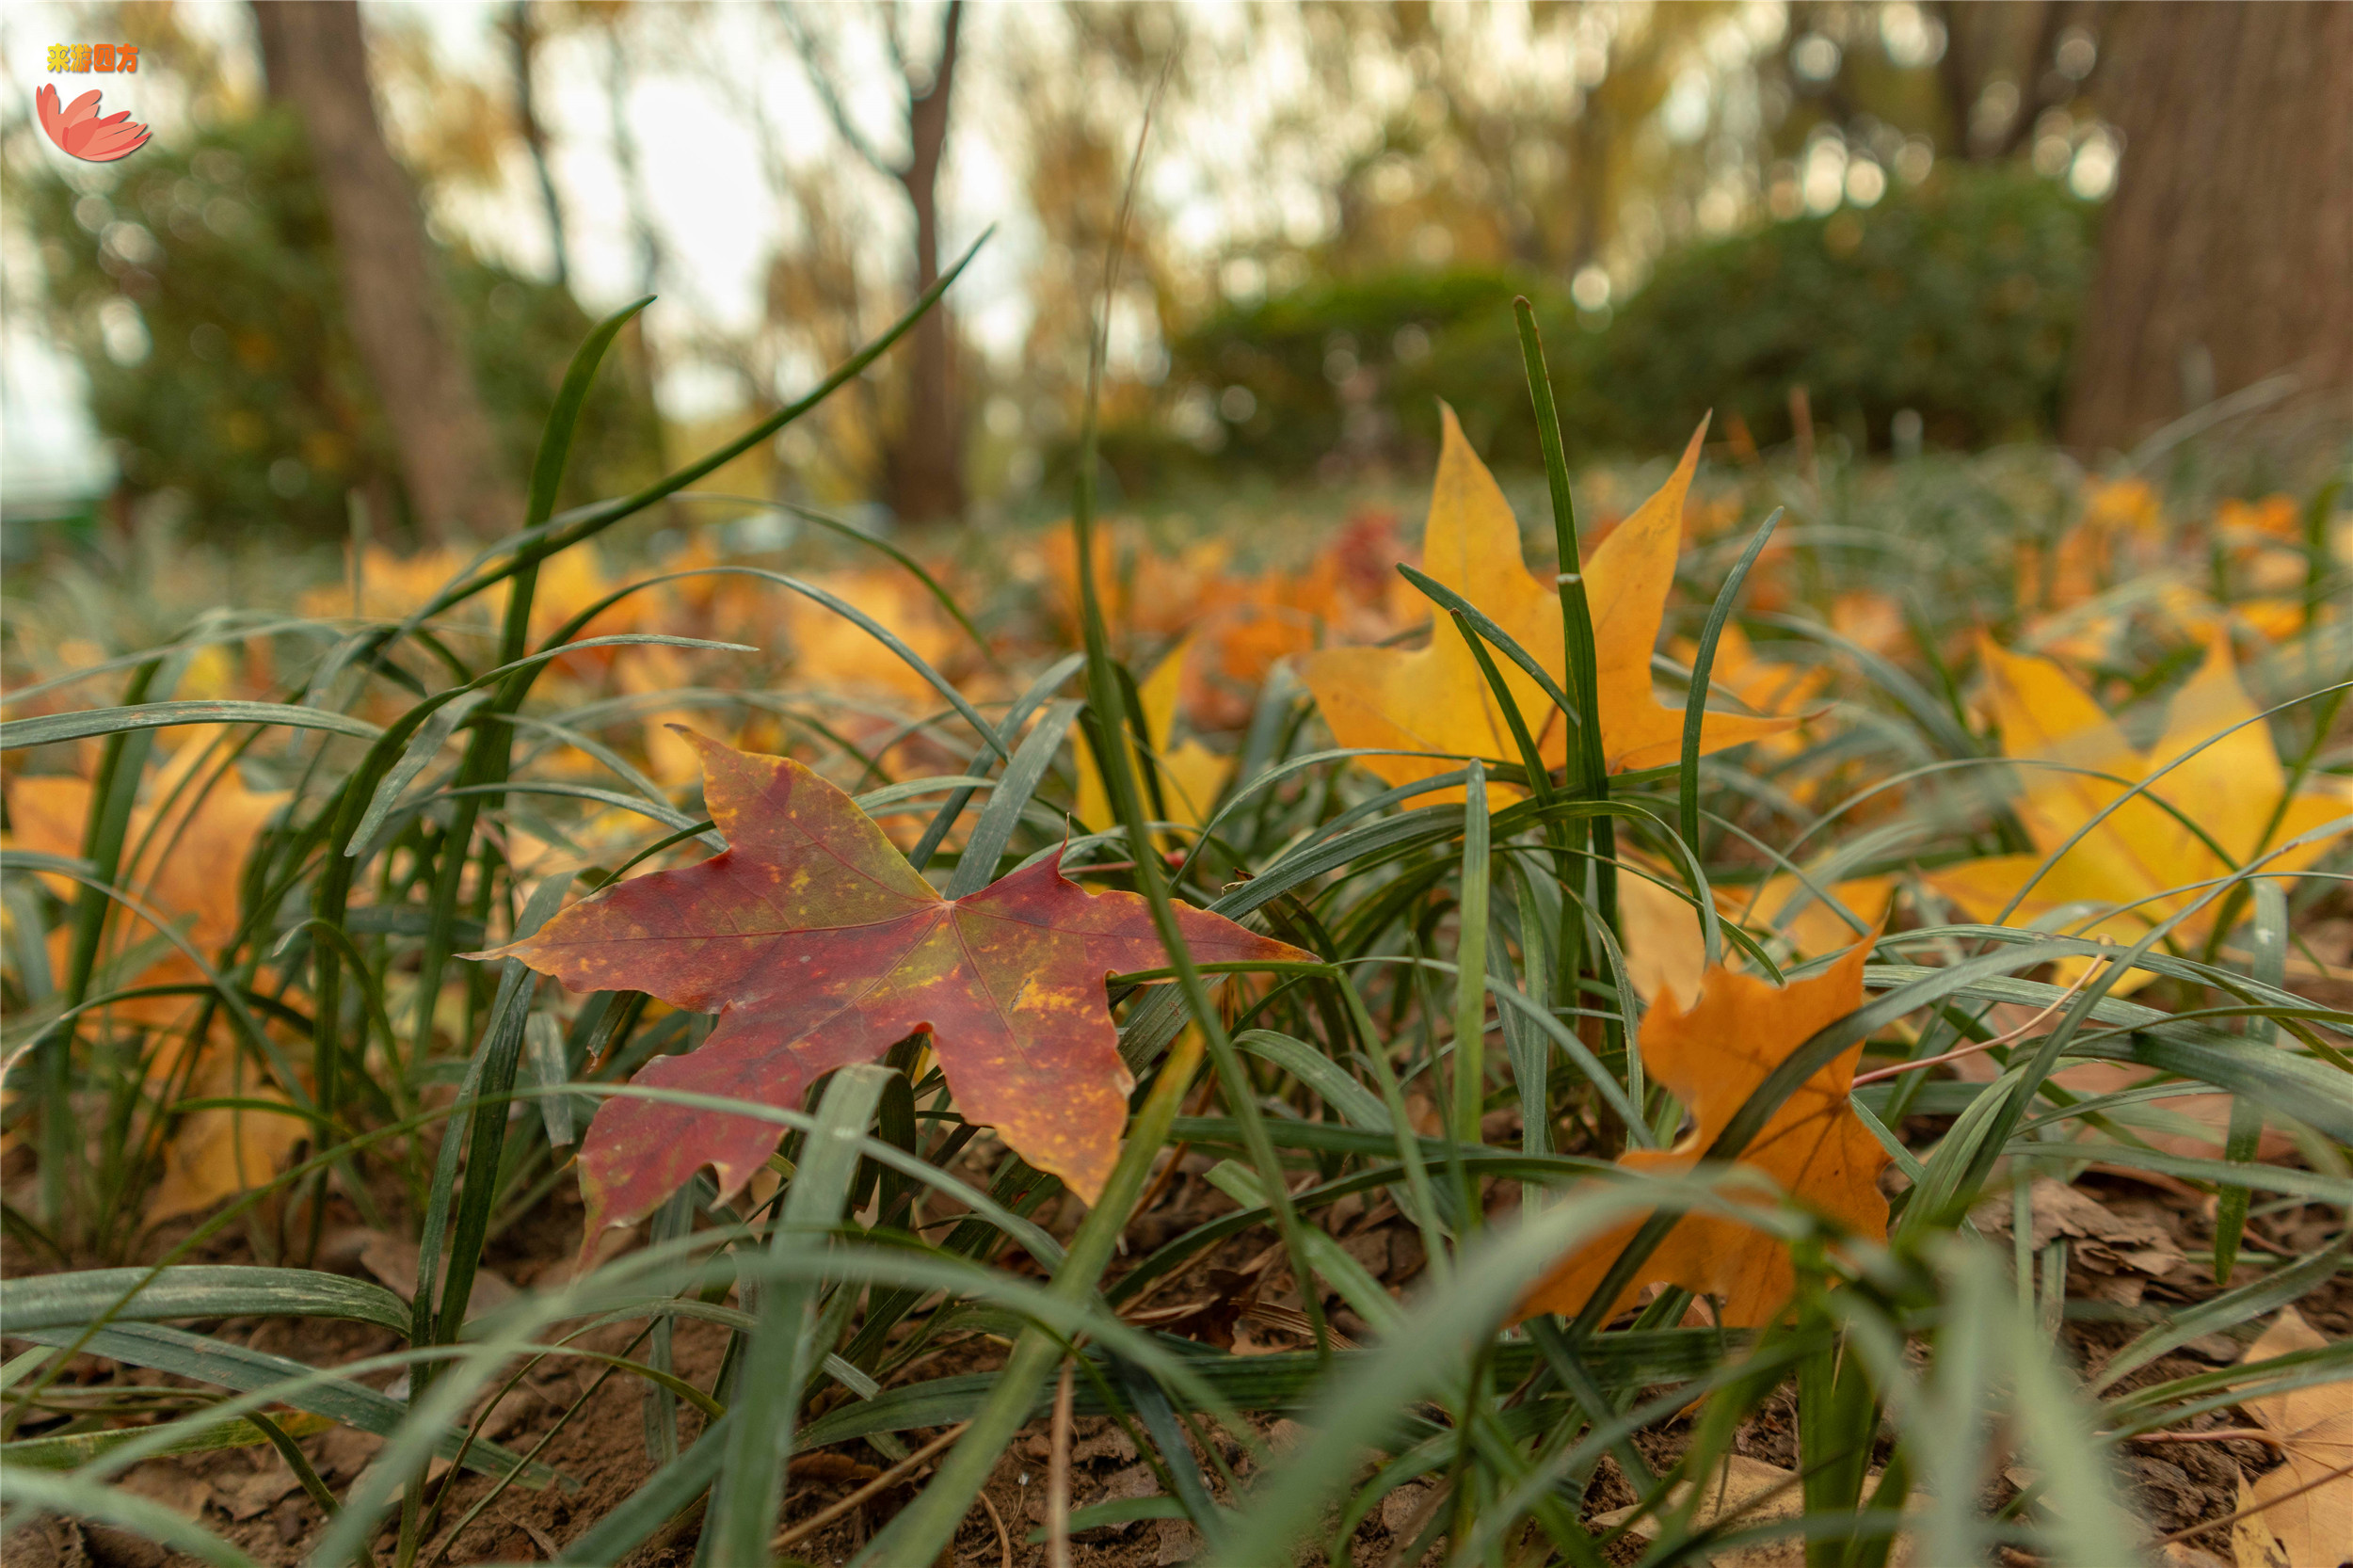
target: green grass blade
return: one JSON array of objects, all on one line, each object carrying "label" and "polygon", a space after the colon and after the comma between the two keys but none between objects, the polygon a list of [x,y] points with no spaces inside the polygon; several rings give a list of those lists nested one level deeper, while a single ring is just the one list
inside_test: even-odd
[{"label": "green grass blade", "polygon": [[275,1317],[340,1319],[380,1326],[406,1336],[409,1328],[409,1308],[396,1295],[377,1284],[312,1270],[219,1265],[183,1265],[155,1270],[134,1268],[88,1271],[0,1280],[0,1318],[8,1332],[180,1318]]},{"label": "green grass blade", "polygon": [[2129,1373],[2158,1359],[2188,1341],[2240,1326],[2324,1287],[2344,1266],[2349,1240],[2342,1236],[2329,1245],[2254,1282],[2186,1308],[2158,1323],[2117,1352],[2088,1385],[2094,1394],[2109,1388]]},{"label": "green grass blade", "polygon": [[[2252,883],[2253,911],[2249,926],[2253,974],[2258,981],[2276,989],[2283,986],[2290,929],[2285,895],[2279,881],[2266,878]],[[2218,1192],[2214,1246],[2214,1276],[2217,1285],[2227,1285],[2234,1267],[2251,1194],[2246,1186],[2227,1185]],[[2265,1119],[2263,1104],[2248,1096],[2233,1098],[2223,1158],[2233,1163],[2252,1161],[2258,1153]],[[2247,1036],[2250,1050],[2275,1045],[2278,1032],[2271,1020],[2259,1016],[2249,1020]]]},{"label": "green grass blade", "polygon": [[1697,855],[1699,827],[1698,764],[1713,663],[1719,641],[1745,578],[1771,536],[1784,512],[1778,507],[1766,518],[1726,578],[1710,609],[1698,644],[1686,705],[1678,772],[1681,834],[1687,845]]},{"label": "green grass blade", "polygon": [[531,474],[525,528],[537,527],[552,515],[587,396],[601,360],[623,328],[655,300],[650,294],[634,300],[599,321],[575,353],[546,420]]},{"label": "green grass blade", "polygon": [[[1466,767],[1453,1024],[1453,1084],[1454,1142],[1460,1146],[1476,1146],[1483,1142],[1481,1126],[1485,1092],[1484,1033],[1488,993],[1486,951],[1491,872],[1489,820],[1483,767],[1474,759]],[[1465,1192],[1465,1214],[1476,1216],[1475,1193]]]},{"label": "green grass blade", "polygon": [[[1034,1327],[1024,1330],[1002,1371],[993,1377],[986,1400],[923,1491],[853,1560],[878,1568],[903,1561],[929,1561],[952,1538],[1005,1446],[1028,1419],[1049,1369],[1064,1352],[1058,1337]],[[1181,1099],[1190,1089],[1201,1059],[1197,1046],[1180,1045],[1170,1056],[1135,1122],[1098,1205],[1088,1211],[1047,1290],[1057,1301],[1073,1304],[1090,1299],[1143,1188],[1152,1159],[1164,1143]]]},{"label": "green grass blade", "polygon": [[[715,1563],[750,1565],[770,1561],[768,1544],[783,1497],[784,1467],[803,1387],[817,1359],[810,1340],[818,1297],[814,1280],[787,1280],[767,1285],[759,1291],[758,1324],[747,1344],[737,1411],[707,1522],[703,1555]],[[877,1064],[848,1066],[833,1074],[786,1193],[784,1211],[771,1242],[770,1256],[779,1261],[824,1245],[824,1235],[840,1223],[859,1166],[858,1148],[887,1082],[898,1075]]]},{"label": "green grass blade", "polygon": [[441,749],[456,728],[473,710],[490,698],[488,690],[469,690],[431,712],[414,731],[396,760],[377,785],[342,853],[347,856],[365,857],[400,798]]},{"label": "green grass blade", "polygon": [[1302,1040],[1269,1030],[1254,1029],[1236,1033],[1235,1046],[1273,1063],[1305,1084],[1352,1126],[1386,1136],[1394,1126],[1388,1110],[1378,1096],[1353,1078],[1339,1064]]},{"label": "green grass blade", "polygon": [[[477,1054],[482,1064],[466,1139],[467,1155],[463,1190],[450,1206],[449,1275],[440,1288],[430,1343],[454,1343],[465,1321],[472,1290],[502,1172],[501,1158],[509,1123],[508,1096],[513,1089],[537,977],[517,959],[503,960],[499,993],[490,1012]],[[529,936],[555,913],[570,885],[569,873],[548,878],[534,893],[517,922],[516,940]],[[434,1299],[432,1274],[440,1248],[421,1249],[417,1303]]]},{"label": "green grass blade", "polygon": [[[74,1346],[88,1353],[256,1395],[378,1435],[391,1436],[408,1415],[408,1405],[367,1386],[306,1364],[160,1324],[130,1323],[88,1333],[71,1328],[10,1330],[11,1336],[43,1345]],[[515,1467],[520,1457],[497,1445],[477,1440],[465,1451],[465,1467],[498,1476]],[[432,1452],[444,1459],[456,1459],[463,1440],[462,1432],[447,1429],[436,1436]],[[525,1471],[524,1483],[540,1488],[559,1479],[557,1471],[536,1464]]]},{"label": "green grass blade", "polygon": [[1487,615],[1458,593],[1406,563],[1399,563],[1396,569],[1409,584],[1446,612],[1461,618],[1528,675],[1565,715],[1568,723],[1580,724],[1579,708],[1535,657]]},{"label": "green grass blade", "polygon": [[296,705],[238,700],[184,700],[134,702],[121,706],[0,721],[0,750],[20,749],[77,740],[190,725],[255,724],[321,731],[371,740],[383,733],[377,727],[336,712]]},{"label": "green grass blade", "polygon": [[1055,759],[1070,728],[1084,705],[1076,699],[1058,699],[1050,702],[1016,751],[968,838],[945,889],[947,898],[962,898],[989,885],[1022,814]]},{"label": "green grass blade", "polygon": [[[141,1429],[88,1432],[0,1444],[0,1469],[19,1465],[56,1471],[72,1470],[142,1436]],[[254,1447],[273,1442],[267,1432],[249,1417],[241,1417],[200,1427],[153,1452],[160,1456],[216,1451],[229,1448]],[[334,1423],[323,1417],[305,1415],[288,1417],[277,1425],[306,1437],[331,1429]]]},{"label": "green grass blade", "polygon": [[1333,1493],[1362,1462],[1363,1449],[1390,1442],[1402,1416],[1419,1401],[1460,1386],[1471,1359],[1541,1271],[1577,1243],[1651,1200],[1625,1190],[1579,1193],[1475,1247],[1446,1285],[1414,1305],[1387,1349],[1372,1354],[1343,1377],[1325,1378],[1305,1423],[1311,1432],[1254,1494],[1229,1536],[1212,1545],[1206,1561],[1217,1568],[1257,1568],[1269,1562],[1289,1561],[1294,1545],[1310,1528]]}]

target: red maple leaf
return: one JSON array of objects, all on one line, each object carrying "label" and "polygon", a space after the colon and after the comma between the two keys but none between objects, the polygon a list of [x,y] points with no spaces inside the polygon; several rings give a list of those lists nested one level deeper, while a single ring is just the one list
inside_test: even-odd
[{"label": "red maple leaf", "polygon": [[[878,1057],[899,1039],[927,1032],[963,1115],[996,1128],[1012,1148],[1093,1202],[1113,1166],[1133,1080],[1120,1058],[1104,978],[1166,965],[1144,898],[1115,889],[1092,895],[1060,874],[1058,855],[959,900],[943,899],[842,792],[791,759],[755,756],[689,734],[703,755],[706,804],[730,848],[702,863],[614,884],[555,917],[537,935],[485,956],[512,956],[578,990],[642,990],[680,1007],[720,1015],[700,1049],[649,1062],[635,1082],[796,1109],[820,1074]],[[707,1162],[730,1196],[773,1152],[780,1132],[773,1122],[628,1097],[603,1106],[579,1156],[588,1239],[646,1215]],[[1189,948],[1202,961],[1312,961],[1312,955],[1182,904],[1176,918]]]},{"label": "red maple leaf", "polygon": [[55,86],[45,85],[37,91],[37,107],[40,123],[54,144],[70,154],[86,161],[113,161],[127,155],[150,139],[147,125],[131,122],[128,110],[100,120],[96,113],[103,92],[97,88],[80,95],[61,110],[59,106],[59,95]]}]

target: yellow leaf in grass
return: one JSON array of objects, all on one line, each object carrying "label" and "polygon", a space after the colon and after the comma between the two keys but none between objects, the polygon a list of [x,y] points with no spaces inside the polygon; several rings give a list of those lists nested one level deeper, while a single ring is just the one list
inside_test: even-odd
[{"label": "yellow leaf in grass", "polygon": [[[1647,1070],[1689,1108],[1694,1130],[1672,1150],[1628,1150],[1617,1162],[1626,1169],[1671,1175],[1690,1170],[1751,1094],[1808,1038],[1862,1005],[1862,969],[1873,941],[1865,937],[1823,973],[1783,986],[1720,968],[1708,970],[1688,1011],[1672,990],[1663,992],[1642,1022],[1640,1045]],[[1883,1240],[1888,1208],[1876,1181],[1889,1157],[1849,1107],[1848,1097],[1861,1040],[1807,1079],[1771,1115],[1737,1161],[1769,1176],[1782,1192],[1865,1237]],[[1721,1298],[1721,1322],[1738,1328],[1770,1323],[1797,1289],[1790,1254],[1778,1240],[1735,1219],[1692,1211],[1674,1225],[1609,1309],[1612,1318],[1632,1303],[1646,1284],[1664,1283]],[[1638,1219],[1612,1229],[1571,1253],[1522,1300],[1514,1316],[1581,1311],[1641,1222]]]},{"label": "yellow leaf in grass", "polygon": [[[1656,766],[1679,756],[1683,710],[1657,700],[1650,667],[1680,545],[1684,504],[1700,451],[1698,431],[1665,485],[1607,536],[1582,569],[1594,626],[1599,714],[1606,764],[1612,771]],[[1304,675],[1337,743],[1344,746],[1518,760],[1507,722],[1468,648],[1447,617],[1439,616],[1428,646],[1416,651],[1358,646],[1325,649],[1305,660]],[[1450,409],[1442,408],[1443,444],[1424,540],[1423,570],[1487,615],[1558,682],[1565,678],[1561,613],[1556,587],[1527,569],[1517,522],[1498,486],[1471,449]],[[1568,759],[1568,728],[1536,682],[1509,661],[1497,656],[1504,681],[1549,766]],[[1788,728],[1793,719],[1714,712],[1705,722],[1702,750],[1710,752]],[[1394,785],[1450,772],[1456,764],[1444,757],[1376,756],[1363,759],[1366,768]],[[1454,792],[1421,797],[1425,802],[1460,797]]]},{"label": "yellow leaf in grass", "polygon": [[[2079,904],[2090,911],[2062,923],[2070,933],[2137,942],[2153,923],[2189,909],[2176,930],[2185,942],[2205,936],[2222,901],[2205,898],[2217,881],[2259,861],[2267,874],[2292,873],[2314,862],[2353,822],[2353,797],[2311,782],[2291,794],[2270,734],[2234,673],[2226,637],[2214,634],[2201,667],[2173,696],[2165,729],[2153,747],[2143,752],[2057,664],[1984,645],[1989,700],[2005,756],[2022,763],[2013,807],[2036,852],[1963,862],[1924,873],[1926,882],[1975,921],[2025,924]],[[2061,966],[2063,984],[2081,974],[2090,959]],[[2119,983],[2121,991],[2146,981],[2144,970]],[[2309,833],[2313,840],[2281,851]]]},{"label": "yellow leaf in grass", "polygon": [[[1138,683],[1144,727],[1153,749],[1165,815],[1159,818],[1184,827],[1205,823],[1234,767],[1234,759],[1213,751],[1193,737],[1171,744],[1182,684],[1183,664],[1192,646],[1189,638],[1169,651],[1147,678]],[[1106,831],[1118,825],[1093,750],[1083,732],[1073,732],[1080,782],[1073,814],[1088,831]],[[1144,776],[1130,738],[1129,761],[1141,787]],[[1146,799],[1146,816],[1157,816]]]},{"label": "yellow leaf in grass", "polygon": [[[2278,1440],[2286,1462],[2245,1487],[2246,1506],[2265,1505],[2233,1540],[2243,1563],[2250,1546],[2261,1547],[2265,1533],[2274,1538],[2288,1568],[2335,1568],[2353,1549],[2353,1475],[2342,1473],[2353,1461],[2353,1378],[2240,1400],[2241,1409]],[[2300,1351],[2323,1349],[2331,1344],[2291,1305],[2241,1357],[2243,1367]]]},{"label": "yellow leaf in grass", "polygon": [[[1882,920],[1896,892],[1893,876],[1870,876],[1811,886],[1797,874],[1780,873],[1753,886],[1716,888],[1714,900],[1720,920],[1742,926],[1763,939],[1778,937],[1797,958],[1818,956],[1853,942],[1858,927],[1816,890],[1817,885],[1867,929]],[[1666,992],[1687,997],[1698,991],[1705,967],[1704,937],[1697,909],[1679,888],[1682,879],[1656,864],[1637,859],[1622,871],[1618,881],[1623,945],[1630,983],[1645,1003]],[[1743,957],[1727,941],[1724,955],[1728,967],[1741,968]]]}]

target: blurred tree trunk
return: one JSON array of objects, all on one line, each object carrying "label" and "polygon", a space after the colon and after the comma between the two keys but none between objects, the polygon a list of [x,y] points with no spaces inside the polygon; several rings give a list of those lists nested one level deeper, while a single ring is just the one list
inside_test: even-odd
[{"label": "blurred tree trunk", "polygon": [[2118,188],[2105,216],[2099,271],[2079,338],[2064,436],[2080,448],[2124,448],[2197,406],[2282,371],[2294,371],[2307,390],[2353,387],[2353,6],[2309,0],[2256,5],[2201,3],[2121,8],[2112,17],[2102,104],[2126,140]]},{"label": "blurred tree trunk", "polygon": [[454,527],[484,536],[504,533],[521,523],[521,501],[497,459],[488,420],[448,320],[413,188],[384,140],[372,98],[360,17],[354,0],[316,0],[304,4],[253,4],[270,93],[294,106],[305,124],[336,242],[346,315],[399,448],[403,477],[418,527],[426,539],[440,539]]},{"label": "blurred tree trunk", "polygon": [[[944,303],[924,315],[912,331],[912,373],[907,421],[890,465],[894,511],[917,521],[955,517],[963,511],[962,433],[956,415],[952,337]],[[918,295],[936,282],[940,272],[937,181],[947,140],[951,88],[956,58],[962,0],[952,0],[947,11],[937,63],[928,88],[919,91],[910,77],[908,109],[910,157],[898,174],[915,216],[915,282]]]},{"label": "blurred tree trunk", "polygon": [[[853,119],[824,44],[795,6],[779,9],[813,86],[844,143],[870,166],[902,185],[915,219],[913,283],[918,294],[933,285],[940,275],[937,184],[947,142],[963,7],[962,0],[951,0],[945,8],[939,46],[928,68],[909,59],[902,35],[902,8],[887,4],[882,9],[886,43],[904,83],[908,154],[903,163],[887,158],[870,142]],[[909,377],[905,417],[887,446],[885,482],[892,510],[908,521],[933,521],[960,516],[966,500],[963,477],[964,433],[955,391],[955,345],[950,314],[943,303],[925,314],[910,334]]]}]

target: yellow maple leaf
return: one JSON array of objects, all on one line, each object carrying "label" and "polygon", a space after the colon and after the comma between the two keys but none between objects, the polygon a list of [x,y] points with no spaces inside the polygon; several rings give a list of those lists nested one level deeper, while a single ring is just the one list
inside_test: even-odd
[{"label": "yellow maple leaf", "polygon": [[[2249,1544],[2261,1548],[2265,1532],[2276,1538],[2288,1568],[2334,1568],[2353,1542],[2353,1476],[2343,1473],[2353,1461],[2353,1380],[2341,1380],[2239,1401],[2249,1416],[2276,1438],[2286,1462],[2242,1488],[2249,1506],[2262,1504],[2264,1511],[2248,1521]],[[2242,1366],[2331,1344],[2291,1305],[2244,1354]]]},{"label": "yellow maple leaf", "polygon": [[[1145,732],[1152,745],[1166,816],[1160,819],[1181,826],[1196,826],[1204,823],[1235,765],[1234,758],[1214,752],[1194,738],[1172,744],[1185,662],[1191,640],[1171,650],[1137,688]],[[1088,831],[1106,831],[1117,825],[1093,749],[1082,731],[1074,734],[1079,781],[1074,815]],[[1129,737],[1129,764],[1141,785],[1141,765]]]},{"label": "yellow maple leaf", "polygon": [[[2172,699],[2165,730],[2151,750],[2141,751],[2057,663],[1983,645],[1990,704],[2006,757],[2024,763],[2013,806],[2036,853],[1987,857],[1924,872],[1926,882],[1976,921],[2026,923],[2072,905],[2090,904],[2096,912],[2067,923],[2073,933],[2137,942],[2152,924],[2189,910],[2174,930],[2186,941],[2205,936],[2222,901],[2206,898],[2216,881],[2259,861],[2268,874],[2291,873],[2315,861],[2337,834],[2353,827],[2353,801],[2325,786],[2307,785],[2291,795],[2271,737],[2234,673],[2227,638],[2210,634],[2206,660]],[[2336,830],[2285,850],[2273,850],[2333,824]],[[2120,991],[2146,982],[2146,970],[2120,981]],[[2090,960],[2061,966],[2072,982]]]},{"label": "yellow maple leaf", "polygon": [[[1683,507],[1701,447],[1699,431],[1662,488],[1608,535],[1582,568],[1594,627],[1599,715],[1606,765],[1612,771],[1656,766],[1679,756],[1683,716],[1656,699],[1650,668],[1681,539]],[[1305,661],[1305,678],[1341,746],[1517,759],[1508,725],[1472,654],[1449,622],[1441,616],[1427,648],[1412,652],[1367,646],[1325,649]],[[1444,437],[1423,548],[1424,571],[1480,609],[1560,682],[1566,667],[1557,589],[1526,568],[1514,516],[1492,475],[1472,451],[1450,409],[1442,408]],[[1567,759],[1567,728],[1533,679],[1497,655],[1504,681],[1550,766]],[[1704,723],[1702,749],[1710,752],[1788,728],[1792,719],[1711,712]],[[1449,772],[1455,764],[1439,757],[1373,756],[1361,760],[1392,785]]]},{"label": "yellow maple leaf", "polygon": [[[1750,1095],[1805,1040],[1862,1005],[1862,970],[1873,941],[1866,936],[1824,972],[1784,987],[1721,968],[1707,970],[1694,1004],[1686,1012],[1672,990],[1664,991],[1643,1020],[1640,1044],[1649,1073],[1682,1100],[1694,1123],[1690,1134],[1671,1150],[1627,1150],[1618,1165],[1658,1175],[1690,1170]],[[1861,1040],[1809,1078],[1779,1107],[1739,1157],[1737,1164],[1765,1173],[1785,1193],[1859,1234],[1883,1241],[1888,1208],[1876,1181],[1889,1156],[1849,1108],[1848,1097]],[[1721,1322],[1748,1328],[1771,1322],[1796,1290],[1796,1272],[1780,1240],[1729,1217],[1696,1210],[1680,1218],[1609,1310],[1614,1318],[1649,1284],[1664,1283],[1721,1299]],[[1581,1311],[1641,1222],[1636,1219],[1605,1233],[1569,1254],[1522,1300],[1516,1316]]]}]

